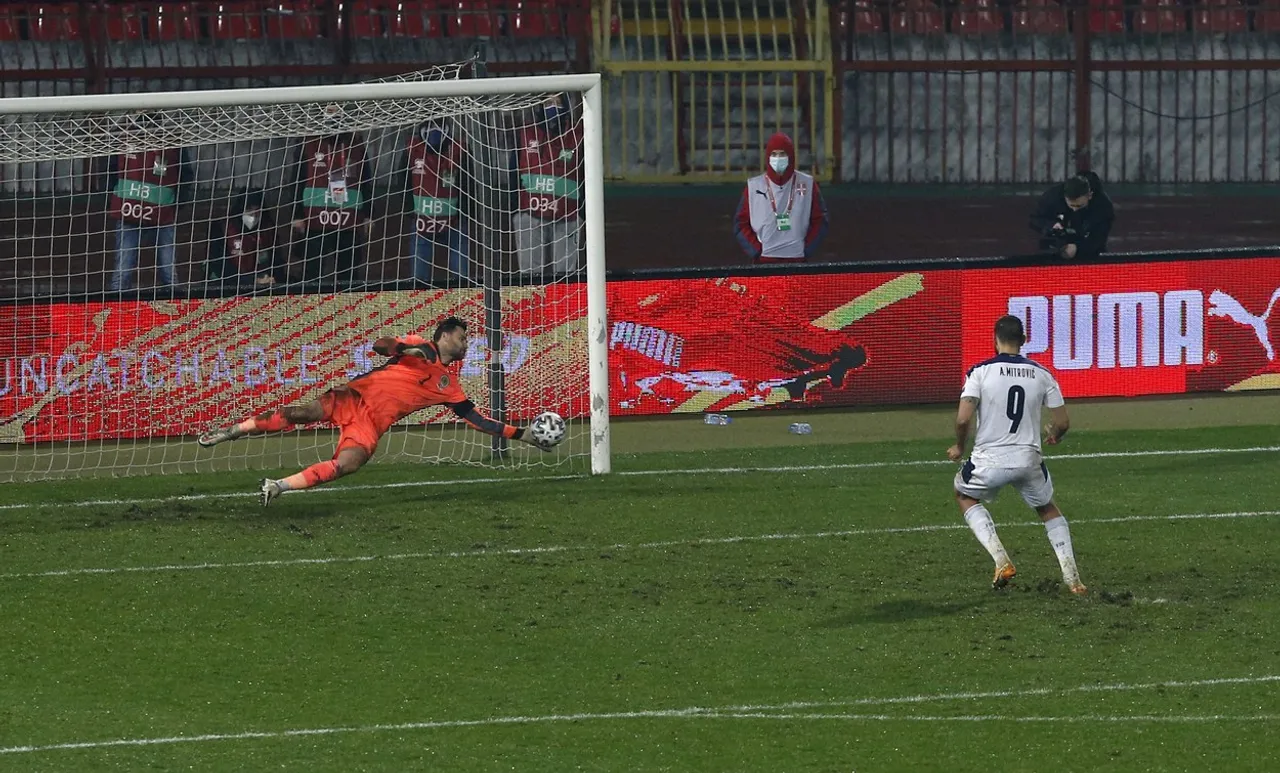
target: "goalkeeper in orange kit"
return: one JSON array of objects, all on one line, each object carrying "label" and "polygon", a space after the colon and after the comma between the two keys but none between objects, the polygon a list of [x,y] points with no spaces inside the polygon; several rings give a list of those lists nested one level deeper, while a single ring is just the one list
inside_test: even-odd
[{"label": "goalkeeper in orange kit", "polygon": [[482,432],[547,448],[534,440],[528,427],[521,428],[499,422],[481,413],[463,392],[449,366],[465,357],[468,347],[466,321],[451,316],[438,325],[430,342],[417,335],[379,338],[373,345],[374,353],[391,358],[386,364],[326,393],[311,403],[269,411],[199,437],[198,444],[205,447],[251,435],[287,430],[297,424],[329,422],[338,426],[341,434],[333,457],[280,480],[263,479],[260,498],[264,507],[286,491],[310,488],[355,472],[374,455],[380,438],[395,422],[416,411],[430,406],[447,405],[463,421]]}]

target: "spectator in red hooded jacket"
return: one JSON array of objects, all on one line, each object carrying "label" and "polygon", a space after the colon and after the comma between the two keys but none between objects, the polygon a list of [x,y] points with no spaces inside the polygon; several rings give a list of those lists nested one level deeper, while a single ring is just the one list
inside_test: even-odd
[{"label": "spectator in red hooded jacket", "polygon": [[767,165],[764,174],[749,179],[737,210],[735,221],[737,239],[748,257],[758,263],[800,263],[814,254],[826,234],[828,226],[827,209],[813,177],[795,169],[795,154],[793,142],[785,133],[776,133],[769,139],[765,149]]}]

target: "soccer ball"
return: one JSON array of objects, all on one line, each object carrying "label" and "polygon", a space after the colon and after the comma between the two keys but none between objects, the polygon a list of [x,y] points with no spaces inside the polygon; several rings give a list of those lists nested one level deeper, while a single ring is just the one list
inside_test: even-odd
[{"label": "soccer ball", "polygon": [[531,433],[534,440],[541,446],[550,447],[557,445],[562,442],[566,434],[566,424],[564,419],[555,412],[546,411],[536,417],[531,424]]}]

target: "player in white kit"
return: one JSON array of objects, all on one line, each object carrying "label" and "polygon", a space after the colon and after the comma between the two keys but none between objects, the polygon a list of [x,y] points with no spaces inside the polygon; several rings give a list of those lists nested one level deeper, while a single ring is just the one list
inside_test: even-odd
[{"label": "player in white kit", "polygon": [[974,419],[978,421],[973,451],[954,479],[957,501],[968,525],[996,563],[992,587],[1003,588],[1017,573],[999,538],[992,517],[982,502],[993,500],[1003,487],[1012,485],[1041,517],[1061,567],[1064,582],[1073,594],[1084,595],[1088,589],[1081,583],[1074,556],[1067,521],[1053,501],[1053,481],[1042,459],[1040,425],[1042,406],[1049,409],[1051,420],[1044,428],[1044,443],[1058,444],[1069,428],[1069,418],[1062,393],[1053,375],[1044,367],[1019,354],[1025,339],[1022,321],[1016,316],[1004,316],[995,323],[996,356],[970,368],[963,388],[956,421],[956,443],[947,451],[951,462],[963,459]]}]

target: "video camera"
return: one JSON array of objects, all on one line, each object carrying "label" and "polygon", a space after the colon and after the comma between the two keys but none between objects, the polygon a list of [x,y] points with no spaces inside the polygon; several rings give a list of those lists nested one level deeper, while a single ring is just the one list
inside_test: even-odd
[{"label": "video camera", "polygon": [[1043,238],[1050,251],[1059,252],[1068,244],[1079,243],[1081,237],[1075,227],[1066,224],[1064,216],[1059,215],[1057,221],[1044,231]]}]

